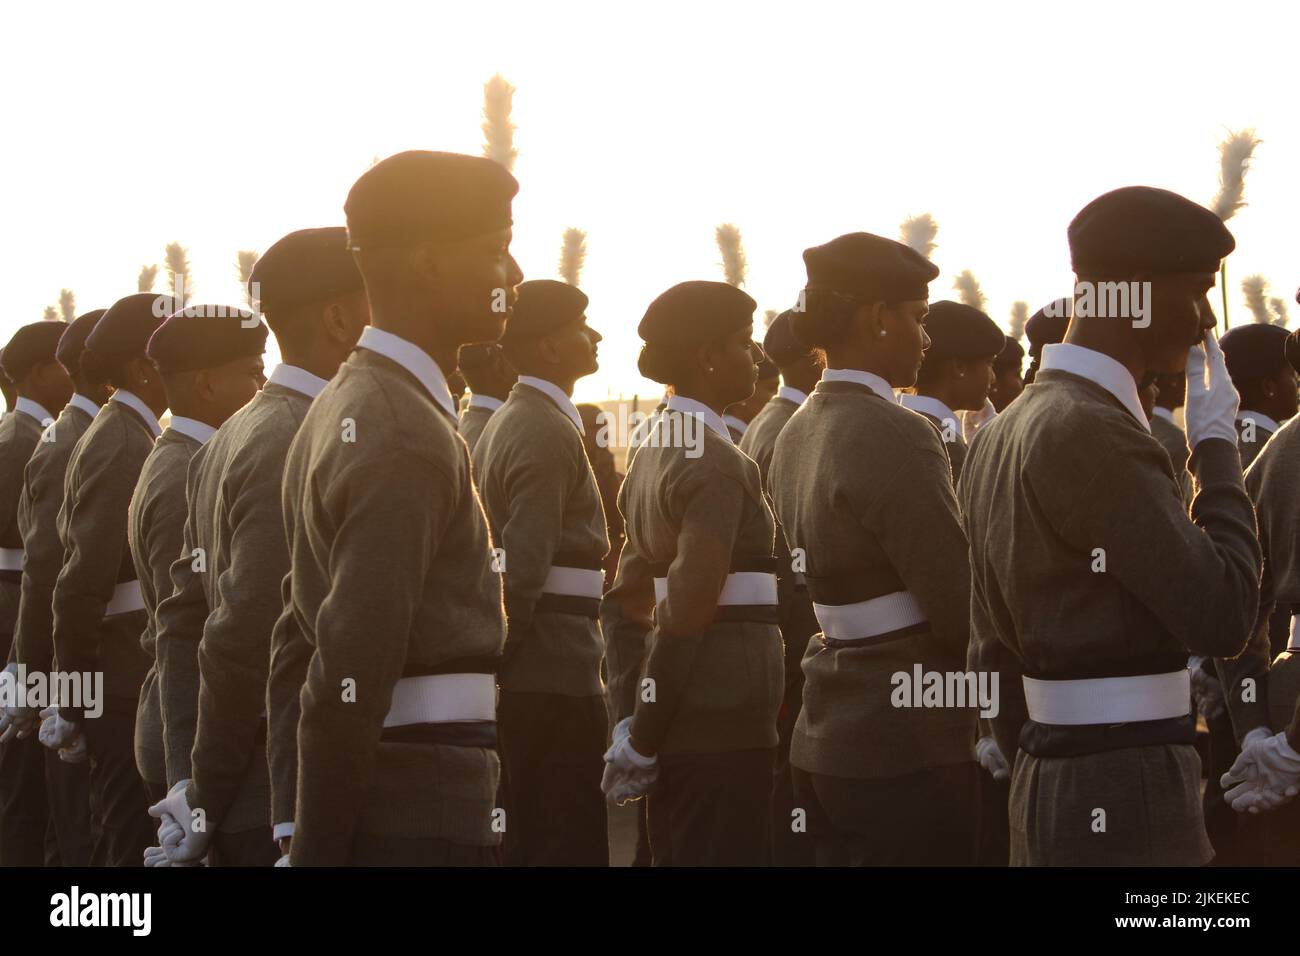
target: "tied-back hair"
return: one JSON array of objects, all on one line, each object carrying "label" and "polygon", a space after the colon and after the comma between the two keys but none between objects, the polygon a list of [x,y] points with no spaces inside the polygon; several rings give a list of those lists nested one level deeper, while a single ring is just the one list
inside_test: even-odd
[{"label": "tied-back hair", "polygon": [[791,318],[791,330],[796,340],[808,348],[822,350],[829,346],[835,346],[847,337],[852,319],[862,301],[857,297],[830,289],[810,287],[803,291],[803,309],[793,311]]},{"label": "tied-back hair", "polygon": [[665,385],[679,384],[686,375],[690,355],[678,348],[648,342],[643,345],[638,357],[637,365],[639,373],[644,377]]},{"label": "tied-back hair", "polygon": [[88,384],[94,386],[110,386],[114,388],[125,388],[126,368],[136,358],[143,357],[143,353],[128,356],[121,358],[108,356],[90,347],[84,347],[79,360],[80,377]]}]

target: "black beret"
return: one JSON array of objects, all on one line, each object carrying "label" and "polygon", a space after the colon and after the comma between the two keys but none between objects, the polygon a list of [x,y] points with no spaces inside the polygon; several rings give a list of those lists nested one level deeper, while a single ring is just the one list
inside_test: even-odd
[{"label": "black beret", "polygon": [[61,321],[43,320],[20,327],[5,346],[2,360],[6,375],[15,383],[19,382],[38,366],[55,361],[59,340],[68,328],[67,324]]},{"label": "black beret", "polygon": [[993,368],[995,375],[1002,375],[1010,370],[1020,374],[1025,353],[1024,349],[1019,342],[1009,336],[1007,336],[1002,350],[994,361]]},{"label": "black beret", "polygon": [[118,300],[100,318],[84,342],[84,353],[91,353],[101,368],[144,354],[151,335],[175,309],[175,300],[167,294],[137,293]]},{"label": "black beret", "polygon": [[279,239],[256,261],[249,278],[250,295],[261,311],[323,301],[363,290],[363,280],[347,244],[347,230],[340,226],[298,230]]},{"label": "black beret", "polygon": [[673,350],[702,345],[752,324],[757,303],[743,291],[723,282],[694,280],[677,284],[664,292],[651,303],[638,326],[638,335],[649,345]]},{"label": "black beret", "polygon": [[81,356],[87,338],[106,310],[100,309],[83,314],[70,323],[60,339],[56,353],[56,358],[70,374],[75,376],[79,373]]},{"label": "black beret", "polygon": [[167,318],[150,337],[146,352],[162,374],[166,375],[217,367],[244,357],[260,356],[263,352],[268,334],[268,328],[249,311],[229,306],[197,305],[189,306]]},{"label": "black beret", "polygon": [[506,322],[505,329],[500,341],[505,346],[545,336],[565,326],[582,321],[589,301],[587,296],[576,287],[560,281],[545,279],[523,282],[518,286],[516,300]]},{"label": "black beret", "polygon": [[428,240],[460,240],[511,226],[511,201],[518,190],[518,182],[501,164],[486,158],[445,152],[409,151],[393,155],[373,166],[354,183],[344,204],[349,242],[352,249],[409,245]]},{"label": "black beret", "polygon": [[925,353],[926,359],[953,358],[963,359],[997,355],[1002,351],[1006,337],[994,321],[982,311],[955,301],[942,300],[931,303],[925,321],[925,329],[932,343]]},{"label": "black beret", "polygon": [[1289,335],[1284,327],[1268,324],[1252,323],[1231,328],[1219,340],[1229,374],[1235,386],[1240,390],[1243,385],[1276,375],[1287,363],[1286,345]]},{"label": "black beret", "polygon": [[461,346],[458,351],[457,367],[463,371],[468,370],[472,371],[489,366],[495,353],[500,351],[500,345],[496,343],[475,343]]},{"label": "black beret", "polygon": [[1235,240],[1217,214],[1171,191],[1142,186],[1126,187],[1103,194],[1086,205],[1070,223],[1067,233],[1075,274],[1098,278],[1123,277],[1142,270],[1157,273],[1217,272],[1221,262],[1235,247]]},{"label": "black beret", "polygon": [[882,300],[890,302],[924,299],[928,297],[927,285],[939,275],[939,269],[925,257],[906,245],[890,239],[859,232],[841,236],[825,244],[805,250],[803,256],[807,272],[809,289],[826,289],[869,301]]},{"label": "black beret", "polygon": [[1067,297],[1055,300],[1039,310],[1025,323],[1025,335],[1030,344],[1029,355],[1036,359],[1044,345],[1062,343],[1072,314],[1073,299]]},{"label": "black beret", "polygon": [[775,317],[767,330],[762,343],[765,354],[778,366],[789,366],[810,355],[812,351],[797,340],[794,336],[791,328],[792,310],[786,310]]},{"label": "black beret", "polygon": [[0,347],[0,384],[9,388],[13,388],[13,382],[4,371],[3,366],[3,359],[4,349]]}]

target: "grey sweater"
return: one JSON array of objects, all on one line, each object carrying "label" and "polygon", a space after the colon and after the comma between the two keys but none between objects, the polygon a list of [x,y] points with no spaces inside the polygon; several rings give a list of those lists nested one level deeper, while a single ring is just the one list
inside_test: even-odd
[{"label": "grey sweater", "polygon": [[[0,548],[19,550],[23,549],[23,538],[19,523],[19,506],[23,488],[25,468],[40,440],[43,429],[41,424],[28,414],[15,411],[0,419]],[[12,640],[18,618],[21,593],[21,571],[5,572],[0,582],[0,645],[6,658],[10,656]]]}]

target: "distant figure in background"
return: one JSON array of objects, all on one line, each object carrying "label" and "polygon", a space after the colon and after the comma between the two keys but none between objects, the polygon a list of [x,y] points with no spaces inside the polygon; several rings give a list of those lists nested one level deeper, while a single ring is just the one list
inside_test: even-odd
[{"label": "distant figure in background", "polygon": [[615,458],[609,446],[610,442],[607,433],[611,428],[604,423],[602,416],[610,417],[598,405],[583,403],[576,406],[583,423],[583,443],[597,483],[604,511],[610,545],[608,553],[602,563],[605,580],[605,590],[612,586],[624,540],[624,522],[617,506],[617,494],[625,475],[616,469]]},{"label": "distant figure in background", "polygon": [[1241,397],[1241,406],[1237,416],[1238,444],[1243,469],[1248,468],[1273,433],[1297,412],[1297,373],[1286,358],[1287,330],[1282,326],[1253,323],[1238,326],[1225,333],[1220,343],[1233,383]]},{"label": "distant figure in background", "polygon": [[938,430],[948,456],[954,486],[959,478],[967,447],[958,413],[984,410],[994,378],[993,364],[1003,349],[1006,338],[994,321],[980,310],[955,301],[942,300],[930,303],[925,325],[931,343],[926,350],[911,394],[900,395],[899,404],[926,417]]},{"label": "distant figure in background", "polygon": [[777,393],[780,383],[780,372],[778,366],[765,355],[760,361],[758,367],[758,376],[753,395],[748,399],[729,407],[723,417],[733,441],[738,445],[754,417],[760,412]]},{"label": "distant figure in background", "polygon": [[1185,375],[1178,373],[1157,373],[1155,379],[1157,393],[1150,421],[1152,433],[1159,441],[1169,455],[1174,472],[1177,477],[1185,505],[1190,507],[1193,492],[1191,476],[1186,468],[1190,452],[1185,434],[1175,421],[1173,411],[1183,405],[1186,388]]},{"label": "distant figure in background", "polygon": [[1062,342],[1072,314],[1073,306],[1073,298],[1062,298],[1048,304],[1033,315],[1027,322],[1025,328],[1025,336],[1029,343],[1028,355],[1031,363],[1024,376],[1024,387],[1032,384],[1036,377],[1040,364],[1042,351],[1045,346]]},{"label": "distant figure in background", "polygon": [[1024,383],[1021,370],[1025,352],[1019,342],[1006,335],[1004,347],[993,363],[994,382],[989,391],[989,399],[997,412],[1001,412],[1023,391]]},{"label": "distant figure in background", "polygon": [[4,400],[6,404],[6,412],[13,411],[16,399],[16,390],[14,384],[3,371],[3,349],[0,347],[0,391],[3,395]]},{"label": "distant figure in background", "polygon": [[460,413],[458,429],[472,454],[489,418],[505,401],[517,377],[517,373],[504,356],[501,346],[497,342],[461,346],[458,355],[458,366],[469,389],[469,400]]}]

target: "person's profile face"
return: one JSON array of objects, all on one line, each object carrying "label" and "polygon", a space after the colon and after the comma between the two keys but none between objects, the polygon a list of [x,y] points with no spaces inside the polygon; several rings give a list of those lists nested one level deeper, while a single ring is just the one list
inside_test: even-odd
[{"label": "person's profile face", "polygon": [[438,320],[457,343],[494,341],[500,337],[516,297],[516,288],[523,278],[522,272],[509,250],[513,231],[507,228],[454,242],[432,244],[431,251],[437,263],[435,282],[437,297]]},{"label": "person's profile face", "polygon": [[208,372],[208,399],[219,421],[224,421],[250,401],[265,383],[264,358],[260,356],[245,356],[222,365]]},{"label": "person's profile face", "polygon": [[993,363],[997,356],[986,356],[959,363],[962,374],[958,380],[959,384],[956,404],[953,410],[979,410],[983,407],[995,382]]},{"label": "person's profile face", "polygon": [[1150,326],[1137,330],[1148,367],[1157,372],[1175,373],[1184,371],[1189,349],[1202,341],[1206,330],[1214,328],[1216,320],[1207,295],[1215,286],[1216,273],[1183,273],[1151,277]]},{"label": "person's profile face", "polygon": [[928,300],[911,300],[885,306],[881,328],[887,333],[879,339],[889,373],[889,384],[896,389],[915,386],[917,374],[922,363],[924,352],[930,345],[930,339],[924,328],[924,322],[928,312]]},{"label": "person's profile face", "polygon": [[744,401],[753,395],[758,373],[758,364],[763,358],[762,348],[752,341],[753,326],[752,322],[746,326],[725,336],[711,354],[713,365],[712,376],[716,384],[716,392],[724,407]]},{"label": "person's profile face", "polygon": [[1015,369],[1010,369],[997,376],[988,396],[996,411],[1000,413],[1023,392],[1023,382],[1019,373]]}]

